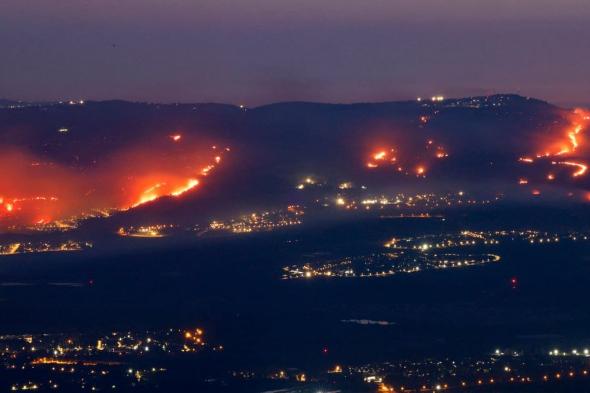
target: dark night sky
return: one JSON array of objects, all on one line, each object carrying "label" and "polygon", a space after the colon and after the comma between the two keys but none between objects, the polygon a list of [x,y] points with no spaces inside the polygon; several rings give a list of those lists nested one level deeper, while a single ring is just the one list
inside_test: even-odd
[{"label": "dark night sky", "polygon": [[340,102],[390,100],[442,94],[456,96],[502,92],[516,92],[565,104],[590,103],[590,0],[178,0],[1,0],[0,5],[0,97],[30,100],[48,100],[74,98],[99,99],[119,98],[146,101],[216,101],[252,105],[285,100],[306,100]]}]

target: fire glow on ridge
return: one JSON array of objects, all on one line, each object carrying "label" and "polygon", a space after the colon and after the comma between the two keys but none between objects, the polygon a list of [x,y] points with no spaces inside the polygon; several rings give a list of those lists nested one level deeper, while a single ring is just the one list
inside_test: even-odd
[{"label": "fire glow on ridge", "polygon": [[107,215],[114,210],[127,210],[164,197],[179,197],[199,187],[205,177],[209,176],[216,167],[220,165],[229,148],[207,147],[201,142],[191,142],[178,133],[165,142],[158,141],[128,148],[119,153],[111,155],[93,168],[74,168],[43,160],[19,149],[4,149],[0,157],[0,176],[3,180],[0,190],[0,229],[15,225],[37,225],[53,223],[68,219],[77,219],[95,215]]}]

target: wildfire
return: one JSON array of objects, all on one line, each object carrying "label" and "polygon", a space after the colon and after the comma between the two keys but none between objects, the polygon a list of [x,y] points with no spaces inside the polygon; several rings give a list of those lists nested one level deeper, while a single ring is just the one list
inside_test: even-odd
[{"label": "wildfire", "polygon": [[[2,212],[6,215],[10,215],[14,213],[19,213],[24,210],[26,210],[30,207],[35,206],[48,206],[48,203],[57,202],[59,198],[51,197],[35,196],[37,197],[28,197],[10,198],[0,197],[0,218],[2,218]],[[34,224],[41,225],[46,224],[52,220],[48,214],[43,214],[33,219]]]},{"label": "wildfire", "polygon": [[108,216],[115,210],[125,211],[166,196],[177,198],[200,186],[204,177],[210,175],[214,169],[220,165],[229,148],[207,148],[179,135],[169,135],[172,141],[177,142],[182,138],[183,144],[147,143],[123,149],[108,156],[91,168],[68,167],[50,162],[45,165],[31,165],[40,162],[39,158],[15,149],[7,148],[0,152],[0,177],[3,181],[0,197],[0,230],[10,227],[58,225],[64,220],[73,221],[94,216]]},{"label": "wildfire", "polygon": [[[148,203],[165,196],[178,197],[197,187],[201,182],[195,177],[190,177],[190,178],[171,181],[158,182],[150,186],[143,191],[135,202],[131,204],[130,208],[136,207]],[[198,170],[195,171],[202,176],[207,176],[214,167],[221,162],[221,155],[217,155],[213,157],[215,164],[209,164]],[[213,147],[214,151],[217,147]],[[230,151],[227,148],[226,151]]]},{"label": "wildfire", "polygon": [[572,146],[572,151],[574,151],[578,148],[579,144],[577,137],[578,134],[582,131],[582,127],[581,125],[577,125],[573,131],[568,132],[568,137]]},{"label": "wildfire", "polygon": [[381,151],[373,155],[374,160],[382,160],[386,158],[387,152],[383,151]]},{"label": "wildfire", "polygon": [[178,188],[176,190],[172,191],[171,195],[175,197],[179,196],[189,191],[195,187],[200,183],[197,179],[189,179],[186,185]]},{"label": "wildfire", "polygon": [[139,199],[136,203],[132,204],[132,207],[136,207],[143,204],[153,201],[162,195],[160,195],[159,189],[166,185],[166,183],[158,183],[146,189],[140,196]]},{"label": "wildfire", "polygon": [[[575,167],[575,171],[570,175],[574,178],[582,176],[586,174],[588,168],[586,163],[576,160],[571,160],[576,158],[574,154],[578,155],[583,143],[582,134],[587,128],[590,117],[587,112],[581,109],[576,109],[570,115],[570,124],[562,135],[555,141],[551,142],[547,148],[541,153],[536,153],[536,158],[541,160],[550,158],[565,157],[569,158],[568,160],[558,161],[552,161],[551,164]],[[518,161],[530,164],[536,162],[531,157],[521,157]],[[552,181],[556,178],[555,174],[549,173],[546,177],[547,180]]]},{"label": "wildfire", "polygon": [[201,170],[201,175],[206,176],[207,176],[210,171],[214,168],[214,165],[208,165],[202,169]]},{"label": "wildfire", "polygon": [[578,177],[584,175],[587,171],[588,168],[586,164],[581,163],[577,162],[563,161],[561,162],[557,162],[556,164],[560,165],[571,166],[576,168],[578,169],[574,172],[572,174],[573,177]]},{"label": "wildfire", "polygon": [[367,168],[376,168],[383,164],[389,163],[393,163],[397,161],[397,157],[394,155],[395,151],[394,147],[389,149],[385,149],[379,150],[371,154],[370,159],[367,163]]},{"label": "wildfire", "polygon": [[436,158],[440,159],[448,157],[448,153],[446,153],[444,149],[440,147],[439,147],[435,155],[436,157]]},{"label": "wildfire", "polygon": [[[415,174],[419,177],[423,177],[426,171],[425,165],[429,166],[434,163],[433,159],[443,159],[448,157],[449,155],[443,146],[436,144],[433,139],[426,139],[422,147],[418,147],[418,149],[412,157],[409,157],[402,152],[390,147],[376,149],[370,154],[366,163],[366,168],[373,169],[383,167],[393,167],[396,172],[405,173],[405,175]],[[404,171],[404,167],[409,168],[415,168],[412,170]]]}]

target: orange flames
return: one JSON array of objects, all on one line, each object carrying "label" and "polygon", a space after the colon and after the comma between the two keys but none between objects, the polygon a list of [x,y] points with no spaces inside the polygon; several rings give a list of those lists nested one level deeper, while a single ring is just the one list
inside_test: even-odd
[{"label": "orange flames", "polygon": [[397,161],[397,157],[395,157],[395,148],[389,148],[387,149],[380,149],[375,152],[371,154],[371,160],[367,164],[367,168],[376,168],[383,164],[388,162],[393,163]]},{"label": "orange flames", "polygon": [[382,151],[379,152],[373,155],[373,158],[376,160],[383,160],[385,157],[387,153],[388,152]]},{"label": "orange flames", "polygon": [[[213,162],[196,165],[190,165],[180,170],[176,167],[179,158],[183,161],[187,157],[166,158],[171,160],[172,167],[163,172],[159,170],[156,172],[147,171],[134,179],[138,190],[131,193],[131,201],[120,207],[123,210],[136,207],[148,203],[165,196],[174,197],[178,197],[196,188],[200,183],[199,177],[208,175],[215,167],[221,163],[222,157],[216,146],[212,146],[211,150],[215,151],[215,155],[209,159]],[[223,152],[228,152],[230,148],[226,148]]]},{"label": "orange flames", "polygon": [[576,162],[563,161],[561,162],[552,162],[552,164],[555,164],[569,166],[577,168],[577,170],[572,173],[572,177],[576,177],[584,175],[587,171],[588,167],[584,164]]},{"label": "orange flames", "polygon": [[[536,159],[540,160],[559,157],[568,159],[561,161],[551,161],[551,165],[560,165],[574,168],[575,170],[571,173],[571,177],[576,178],[585,175],[588,169],[586,162],[579,160],[579,157],[582,150],[586,149],[583,138],[583,134],[587,128],[590,116],[585,110],[580,109],[576,109],[568,116],[570,124],[562,134],[556,137],[552,137],[543,142],[544,148],[536,154]],[[535,159],[528,157],[521,157],[518,161],[531,164],[535,163]],[[555,174],[551,173],[547,175],[546,179],[551,181],[557,178]]]},{"label": "orange flames", "polygon": [[218,166],[229,149],[204,148],[202,144],[179,138],[170,137],[174,143],[163,144],[157,141],[112,154],[91,168],[71,167],[45,161],[16,149],[4,149],[0,155],[0,231],[14,225],[43,225],[66,219],[77,219],[99,213],[106,214],[112,210],[127,210],[158,199],[165,196],[178,197],[198,187],[202,182],[202,178],[208,175]]},{"label": "orange flames", "polygon": [[[366,167],[370,169],[393,166],[397,172],[403,172],[408,175],[412,172],[405,172],[404,167],[414,168],[413,173],[419,177],[424,177],[426,170],[426,165],[433,164],[433,158],[440,159],[447,158],[449,155],[443,146],[436,145],[434,140],[428,138],[423,146],[423,150],[409,158],[407,154],[402,154],[401,160],[399,154],[404,152],[400,152],[395,148],[389,147],[376,149],[369,155],[369,159],[366,163]],[[400,160],[403,165],[400,165]]]},{"label": "orange flames", "polygon": [[136,207],[141,205],[155,200],[161,197],[166,196],[170,196],[177,197],[193,189],[199,184],[199,180],[192,178],[188,179],[184,185],[177,186],[171,185],[165,182],[161,183],[154,184],[142,192],[139,197],[137,201],[130,206],[132,207]]}]

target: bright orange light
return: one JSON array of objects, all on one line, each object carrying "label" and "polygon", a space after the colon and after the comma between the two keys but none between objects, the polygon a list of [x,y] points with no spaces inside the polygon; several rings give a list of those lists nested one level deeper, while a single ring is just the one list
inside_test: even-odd
[{"label": "bright orange light", "polygon": [[379,392],[393,392],[395,391],[393,387],[390,387],[383,383],[380,383],[378,389]]},{"label": "bright orange light", "polygon": [[[433,164],[435,159],[443,159],[450,156],[443,146],[439,144],[433,139],[424,139],[423,151],[417,151],[412,156],[411,148],[407,153],[383,144],[369,155],[367,160],[364,165],[370,169],[390,167],[394,171],[407,176],[415,175],[419,177],[424,177],[427,171]],[[410,145],[410,148],[415,147]]]},{"label": "bright orange light", "polygon": [[206,176],[214,167],[213,165],[209,165],[205,167],[201,170],[201,174],[204,176]]},{"label": "bright orange light", "polygon": [[131,207],[136,207],[143,204],[153,201],[162,195],[158,190],[167,184],[165,183],[158,183],[151,186],[142,192],[137,202],[135,202]]},{"label": "bright orange light", "polygon": [[[193,177],[179,181],[173,178],[171,180],[164,182],[157,182],[143,191],[137,201],[130,206],[135,207],[155,200],[163,196],[168,196],[177,197],[193,189],[198,186],[200,182],[197,178]],[[215,168],[215,164],[209,164],[202,168],[198,173],[203,176],[205,176],[209,174],[211,170]],[[220,163],[222,158],[221,155],[216,155],[213,159],[216,164]]]},{"label": "bright orange light", "polygon": [[573,129],[566,132],[567,139],[562,142],[562,143],[567,145],[561,147],[557,153],[554,153],[554,155],[562,155],[575,152],[579,148],[580,142],[578,138],[578,134],[582,132],[583,128],[582,124],[574,124]]},{"label": "bright orange light", "polygon": [[539,190],[535,189],[533,190],[532,191],[532,195],[537,196],[541,195],[541,191]]},{"label": "bright orange light", "polygon": [[[107,216],[117,210],[127,210],[155,200],[161,197],[179,197],[200,185],[202,177],[211,173],[224,159],[225,149],[212,153],[208,145],[202,146],[190,143],[183,143],[179,147],[168,144],[155,145],[150,142],[108,155],[98,166],[83,171],[54,163],[43,162],[36,157],[15,149],[0,152],[0,167],[10,168],[10,172],[4,171],[2,180],[6,185],[0,198],[0,230],[38,225],[56,224],[64,219],[68,222],[100,215]],[[3,195],[8,189],[14,195]]]},{"label": "bright orange light", "polygon": [[568,132],[568,137],[572,146],[572,150],[574,151],[578,148],[579,144],[577,137],[577,133],[578,134],[582,131],[582,127],[581,125],[577,125],[573,131]]},{"label": "bright orange light", "polygon": [[[554,157],[564,157],[561,162],[552,161],[552,165],[562,165],[576,168],[571,176],[575,178],[585,175],[588,168],[586,163],[572,160],[572,155],[580,150],[583,141],[580,135],[584,132],[588,125],[587,123],[590,118],[587,112],[581,109],[575,109],[569,116],[570,126],[559,137],[544,148],[544,153],[539,153],[535,156],[539,159]],[[535,161],[529,157],[521,157],[518,161],[528,163],[532,163]],[[550,181],[554,180],[556,177],[552,172],[545,177]],[[565,157],[569,158],[566,161]]]},{"label": "bright orange light", "polygon": [[182,137],[182,135],[180,134],[175,134],[170,136],[173,141],[176,142],[180,141]]},{"label": "bright orange light", "polygon": [[381,151],[373,155],[373,158],[376,160],[382,160],[386,158],[387,152],[385,151]]},{"label": "bright orange light", "polygon": [[518,184],[523,185],[524,185],[528,184],[528,180],[523,178],[521,178],[520,180],[519,178]]},{"label": "bright orange light", "polygon": [[581,176],[585,174],[588,168],[587,165],[583,164],[583,163],[567,161],[562,161],[564,162],[559,162],[557,163],[561,165],[572,166],[578,168],[573,174],[572,172],[572,177],[577,177]]},{"label": "bright orange light", "polygon": [[[190,178],[179,184],[178,181],[160,182],[154,184],[143,191],[137,201],[132,204],[131,207],[136,207],[155,200],[164,196],[170,196],[177,197],[193,189],[199,185],[199,180],[195,178]],[[199,173],[205,177],[214,167],[214,165],[208,165],[201,169]],[[217,156],[213,159],[217,162],[221,162],[221,157]]]},{"label": "bright orange light", "polygon": [[587,116],[586,112],[580,109],[576,109],[569,117],[570,121],[570,125],[563,135],[559,136],[557,140],[555,140],[549,144],[544,153],[537,153],[538,158],[544,157],[559,156],[570,154],[576,152],[581,145],[580,134],[585,130],[587,121],[586,116]]},{"label": "bright orange light", "polygon": [[176,197],[180,195],[181,195],[197,186],[200,182],[196,179],[189,179],[186,185],[180,187],[171,192],[171,195]]}]

